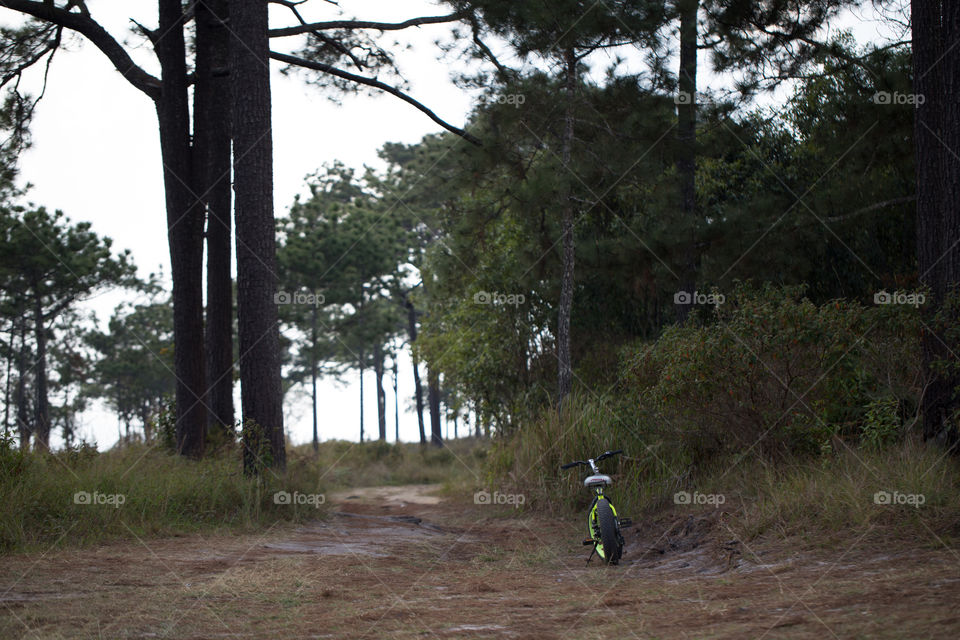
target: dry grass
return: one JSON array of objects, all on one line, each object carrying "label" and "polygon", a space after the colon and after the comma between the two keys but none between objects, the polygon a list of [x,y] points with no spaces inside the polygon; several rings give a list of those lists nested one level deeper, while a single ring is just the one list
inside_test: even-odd
[{"label": "dry grass", "polygon": [[[620,567],[584,566],[576,522],[542,516],[502,519],[464,499],[439,505],[384,509],[382,504],[353,507],[369,515],[414,514],[445,529],[418,539],[382,538],[377,519],[333,519],[330,530],[299,530],[287,524],[259,536],[200,536],[114,544],[94,550],[69,549],[3,559],[1,636],[5,638],[328,638],[660,638],[955,638],[960,624],[953,605],[960,593],[955,557],[945,550],[903,550],[893,556],[856,544],[830,552],[799,553],[787,546],[757,541],[732,567],[717,571],[698,550],[650,556],[635,551],[655,541],[632,533],[628,542],[634,551]],[[280,552],[271,546],[292,540],[324,542],[329,538],[379,539],[383,555]]]}]

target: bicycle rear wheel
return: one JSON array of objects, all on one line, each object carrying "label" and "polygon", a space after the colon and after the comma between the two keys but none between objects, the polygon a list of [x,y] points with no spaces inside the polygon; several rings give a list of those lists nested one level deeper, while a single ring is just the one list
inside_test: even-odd
[{"label": "bicycle rear wheel", "polygon": [[622,543],[617,527],[616,516],[611,505],[607,499],[602,498],[597,501],[596,511],[597,526],[599,530],[602,548],[602,558],[605,564],[617,564],[622,554]]}]

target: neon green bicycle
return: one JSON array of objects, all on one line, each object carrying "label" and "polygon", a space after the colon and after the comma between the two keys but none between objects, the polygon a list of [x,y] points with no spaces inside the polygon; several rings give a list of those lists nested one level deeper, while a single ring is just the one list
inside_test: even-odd
[{"label": "neon green bicycle", "polygon": [[588,532],[591,537],[583,541],[583,545],[592,545],[593,549],[586,562],[589,563],[595,553],[607,564],[617,565],[622,555],[624,542],[621,532],[621,527],[631,526],[632,522],[626,518],[620,518],[609,498],[604,493],[604,488],[613,484],[610,476],[600,473],[597,463],[616,455],[621,454],[622,450],[606,452],[592,459],[574,461],[561,466],[562,470],[578,466],[588,466],[592,472],[583,482],[584,486],[594,491],[594,499],[588,513]]}]

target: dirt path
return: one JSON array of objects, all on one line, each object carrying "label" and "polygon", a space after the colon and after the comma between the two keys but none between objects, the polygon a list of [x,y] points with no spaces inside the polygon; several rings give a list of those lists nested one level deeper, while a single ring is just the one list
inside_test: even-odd
[{"label": "dirt path", "polygon": [[528,517],[506,508],[474,504],[467,498],[440,500],[429,486],[364,488],[330,496],[332,516],[301,527],[278,527],[257,536],[190,536],[118,543],[92,549],[75,549],[0,558],[0,638],[266,638],[516,638],[520,639],[695,638],[960,638],[960,561],[948,551],[927,549],[891,554],[865,544],[817,554],[800,554],[783,545],[747,547],[724,535],[723,523],[704,515],[628,531],[626,555],[620,567],[586,566],[580,523]]}]

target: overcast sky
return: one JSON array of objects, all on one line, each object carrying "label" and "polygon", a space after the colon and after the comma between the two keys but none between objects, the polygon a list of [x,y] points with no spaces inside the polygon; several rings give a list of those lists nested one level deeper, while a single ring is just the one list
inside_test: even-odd
[{"label": "overcast sky", "polygon": [[[33,146],[21,159],[21,182],[32,184],[27,200],[52,209],[62,209],[73,221],[92,221],[95,232],[113,238],[116,249],[130,249],[142,275],[161,269],[170,274],[157,123],[152,101],[128,84],[97,49],[76,36],[54,58],[45,95],[37,110],[32,130]],[[274,170],[276,214],[285,215],[296,194],[305,192],[304,176],[337,159],[356,168],[377,163],[376,152],[387,141],[411,143],[440,128],[413,107],[389,95],[344,97],[340,105],[330,102],[320,91],[306,85],[298,75],[281,76],[279,63],[272,62]],[[409,92],[453,125],[463,126],[472,98],[449,79],[457,61],[441,61],[435,39],[449,40],[450,26],[433,25],[385,35],[385,40],[411,46],[397,55],[401,71],[410,84]],[[117,40],[126,41],[134,59],[152,73],[159,73],[150,47],[128,31],[130,17],[148,26],[156,26],[156,0],[88,0],[91,13]],[[330,381],[321,385],[320,438],[358,439],[359,390],[355,373],[343,387]],[[447,8],[422,0],[340,0],[347,16],[380,21],[397,21],[417,16],[449,13]],[[310,440],[309,397],[292,392],[286,402],[286,427],[295,444]],[[106,448],[117,440],[116,418],[101,409],[85,413],[81,421],[81,434]],[[401,440],[418,439],[416,419],[410,407],[413,390],[409,357],[400,358]],[[87,303],[104,323],[116,305],[131,295],[117,292],[101,295]],[[336,8],[322,0],[313,0],[299,8],[309,21],[337,18]],[[856,28],[858,38],[874,38],[884,29],[871,18],[848,16],[842,24]],[[368,436],[376,431],[376,404],[371,373],[366,374],[366,428]],[[296,23],[284,7],[271,7],[271,27]],[[388,431],[393,438],[393,387],[388,392]],[[0,24],[18,22],[16,13],[0,8]],[[39,87],[39,73],[27,78],[30,87]],[[272,46],[287,49],[296,45],[297,38],[285,44]]]}]

